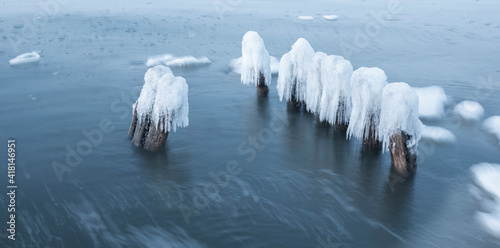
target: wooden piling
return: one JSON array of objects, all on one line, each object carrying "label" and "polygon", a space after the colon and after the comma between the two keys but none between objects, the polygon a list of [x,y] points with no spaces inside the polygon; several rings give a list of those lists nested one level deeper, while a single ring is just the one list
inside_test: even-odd
[{"label": "wooden piling", "polygon": [[412,173],[415,171],[417,164],[417,159],[416,152],[409,149],[407,145],[407,141],[411,139],[411,136],[403,132],[397,134],[390,137],[389,150],[390,150],[392,166],[395,171],[403,175],[407,175]]}]

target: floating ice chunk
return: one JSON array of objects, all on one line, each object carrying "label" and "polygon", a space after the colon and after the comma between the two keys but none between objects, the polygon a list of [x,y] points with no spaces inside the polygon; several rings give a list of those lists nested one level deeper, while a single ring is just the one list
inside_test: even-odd
[{"label": "floating ice chunk", "polygon": [[308,41],[300,37],[292,46],[292,48],[290,52],[283,55],[281,59],[277,84],[278,93],[281,102],[284,99],[288,101],[294,98],[300,102],[305,100],[305,92],[307,80],[307,74],[314,55],[314,51]]},{"label": "floating ice chunk", "polygon": [[431,87],[417,88],[413,88],[417,93],[419,97],[419,113],[420,117],[428,119],[441,119],[445,112],[445,105],[447,101],[447,97],[444,90],[438,86],[429,86]]},{"label": "floating ice chunk", "polygon": [[171,61],[165,62],[165,65],[169,67],[175,67],[194,66],[199,66],[208,64],[213,63],[206,57],[202,57],[196,58],[192,56],[182,56],[184,57],[180,57],[172,59]]},{"label": "floating ice chunk", "polygon": [[135,105],[138,117],[139,123],[145,119],[146,115],[150,115],[155,125],[162,127],[163,132],[170,132],[171,127],[175,133],[177,126],[184,127],[189,124],[188,114],[189,110],[188,99],[188,86],[183,77],[175,77],[169,68],[161,65],[148,69],[145,75],[145,83],[138,99]]},{"label": "floating ice chunk", "polygon": [[163,55],[153,56],[149,58],[148,59],[146,64],[149,68],[150,67],[158,65],[164,65],[170,67],[196,66],[204,65],[212,63],[207,57],[201,57],[197,58],[192,56],[187,56],[175,57],[174,55],[170,54],[165,54]]},{"label": "floating ice chunk", "polygon": [[[241,74],[242,58],[240,57],[238,58],[237,58],[230,60],[229,65],[230,68],[232,72],[239,74]],[[270,56],[271,74],[274,74],[272,75],[278,74],[279,70],[279,61],[276,57],[272,56]]]},{"label": "floating ice chunk", "polygon": [[297,19],[302,20],[314,20],[314,17],[310,16],[297,16]]},{"label": "floating ice chunk", "polygon": [[496,136],[499,140],[499,145],[500,143],[500,116],[492,116],[484,121],[483,126],[484,129],[488,132]]},{"label": "floating ice chunk", "polygon": [[456,138],[454,134],[450,131],[444,128],[436,126],[424,126],[422,130],[422,139],[431,140],[435,142],[436,143],[452,143],[456,142]]},{"label": "floating ice chunk", "polygon": [[480,163],[480,164],[473,165],[471,169],[475,177],[477,184],[482,188],[500,200],[500,165],[498,164]]},{"label": "floating ice chunk", "polygon": [[9,60],[9,64],[13,66],[18,65],[26,64],[31,63],[39,62],[40,58],[40,55],[36,52],[30,52],[32,53],[27,53],[20,55],[13,59]]},{"label": "floating ice chunk", "polygon": [[272,56],[270,58],[271,70],[271,74],[278,74],[279,70],[279,61],[276,57]]},{"label": "floating ice chunk", "polygon": [[232,72],[239,74],[241,74],[241,72],[242,58],[240,57],[238,58],[237,58],[230,60],[229,65],[230,68]]},{"label": "floating ice chunk", "polygon": [[484,109],[478,102],[465,100],[467,101],[463,101],[455,106],[454,111],[457,115],[461,116],[464,120],[473,121],[478,121],[483,117],[484,113]]},{"label": "floating ice chunk", "polygon": [[306,106],[308,111],[312,113],[319,113],[321,97],[323,89],[322,90],[321,73],[321,66],[323,59],[327,57],[326,53],[320,52],[316,52],[313,57],[309,68],[309,72],[307,74],[307,81],[305,99]]},{"label": "floating ice chunk", "polygon": [[481,199],[490,209],[486,210],[490,212],[478,212],[476,216],[479,221],[488,232],[496,237],[500,238],[500,165],[498,164],[481,163],[473,166],[471,168],[476,183],[488,196]]},{"label": "floating ice chunk", "polygon": [[264,42],[257,32],[252,31],[248,31],[243,37],[242,43],[241,72],[241,83],[246,85],[251,84],[257,85],[261,84],[270,85],[271,83],[271,72],[270,57],[268,52],[265,47]]},{"label": "floating ice chunk", "polygon": [[407,83],[390,83],[385,86],[383,90],[379,129],[381,139],[383,143],[383,151],[389,148],[390,138],[394,135],[398,135],[403,132],[411,137],[407,142],[407,147],[416,151],[417,146],[421,136],[422,123],[419,119],[418,109],[419,103],[418,95],[416,93]]},{"label": "floating ice chunk", "polygon": [[332,124],[348,124],[352,108],[351,97],[351,77],[353,73],[353,67],[349,61],[340,56],[331,55],[327,57],[322,61],[321,68],[321,80],[323,87],[320,104],[320,109],[319,116],[320,120],[326,121]]},{"label": "floating ice chunk", "polygon": [[175,57],[171,54],[163,54],[165,55],[160,55],[149,57],[146,64],[149,68],[150,67],[163,64],[173,59]]},{"label": "floating ice chunk", "polygon": [[338,16],[336,15],[325,15],[322,17],[326,20],[331,20],[329,21],[336,20],[338,19]]},{"label": "floating ice chunk", "polygon": [[383,89],[387,84],[387,78],[383,70],[379,68],[370,68],[362,67],[353,72],[351,80],[352,108],[347,134],[347,137],[350,138],[354,135],[357,139],[365,139],[369,137],[369,130],[371,129],[375,138],[379,137],[378,133],[379,127],[381,106]]}]

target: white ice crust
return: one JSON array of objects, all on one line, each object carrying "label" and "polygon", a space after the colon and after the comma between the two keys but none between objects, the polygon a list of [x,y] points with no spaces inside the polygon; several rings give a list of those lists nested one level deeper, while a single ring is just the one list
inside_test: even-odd
[{"label": "white ice crust", "polygon": [[266,50],[264,42],[257,32],[253,31],[249,31],[243,36],[242,45],[241,70],[241,83],[247,85],[251,84],[256,85],[259,83],[260,74],[264,75],[265,83],[268,87],[271,83],[271,68],[270,57],[268,51]]},{"label": "white ice crust", "polygon": [[374,67],[372,68],[361,67],[353,72],[351,80],[352,104],[352,110],[346,137],[350,138],[353,136],[359,139],[363,139],[368,137],[370,125],[373,125],[373,129],[375,132],[375,137],[378,137],[380,115],[382,100],[382,93],[384,88],[387,84],[387,77],[382,69]]},{"label": "white ice crust", "polygon": [[26,64],[30,63],[34,63],[39,62],[40,58],[40,55],[36,52],[30,52],[32,53],[28,53],[22,54],[13,59],[9,60],[9,64],[13,66],[18,65]]},{"label": "white ice crust", "polygon": [[383,143],[383,150],[385,151],[388,147],[391,136],[399,134],[402,132],[412,137],[407,142],[407,147],[411,149],[416,148],[421,137],[421,133],[423,124],[420,121],[418,112],[419,100],[418,96],[414,90],[406,83],[390,83],[384,87],[382,97],[382,104],[380,117],[379,134]]},{"label": "white ice crust", "polygon": [[197,57],[199,58],[192,56],[182,56],[178,57],[171,54],[163,54],[165,55],[160,55],[149,57],[146,63],[147,67],[152,67],[158,65],[163,65],[169,67],[180,67],[199,66],[208,64],[213,63],[206,57]]},{"label": "white ice crust", "polygon": [[[170,68],[159,65],[148,70],[145,75],[145,83],[138,99],[135,105],[139,122],[143,121],[146,115],[150,115],[152,122],[156,125],[160,124],[163,132],[170,132],[171,128],[175,132],[177,127],[186,127],[189,123],[188,86],[184,78],[174,76]],[[162,122],[165,117],[165,123]]]},{"label": "white ice crust", "polygon": [[499,145],[500,143],[500,116],[492,116],[484,121],[483,126],[484,129],[488,132],[496,136],[499,141]]},{"label": "white ice crust", "polygon": [[314,51],[308,41],[300,37],[293,45],[291,50],[280,58],[280,63],[279,74],[277,84],[277,88],[280,101],[284,99],[288,101],[295,95],[297,101],[302,102],[305,100],[305,95],[307,80],[307,74],[314,55]]},{"label": "white ice crust", "polygon": [[456,105],[454,109],[454,113],[460,116],[465,120],[472,121],[480,121],[483,116],[485,111],[481,104],[475,101],[465,100]]},{"label": "white ice crust", "polygon": [[419,97],[419,114],[421,118],[434,120],[441,119],[445,112],[445,106],[447,102],[447,97],[444,89],[438,86],[429,86],[431,87],[417,88],[413,88],[417,93]]},{"label": "white ice crust", "polygon": [[349,121],[352,109],[351,88],[351,79],[353,72],[353,67],[349,61],[340,56],[330,55],[323,60],[321,66],[321,80],[323,87],[320,106],[319,116],[320,120],[329,122],[331,124],[335,124],[338,115],[339,122],[347,124]]}]

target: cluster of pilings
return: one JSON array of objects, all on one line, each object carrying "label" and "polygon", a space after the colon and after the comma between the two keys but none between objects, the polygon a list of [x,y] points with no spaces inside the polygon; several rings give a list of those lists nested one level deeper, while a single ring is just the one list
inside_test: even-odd
[{"label": "cluster of pilings", "polygon": [[[417,158],[417,151],[416,147],[420,138],[420,129],[421,123],[418,117],[418,98],[415,92],[409,87],[393,87],[394,83],[388,84],[386,74],[380,68],[368,68],[362,67],[354,71],[351,63],[342,57],[333,55],[328,56],[321,52],[314,52],[308,41],[300,37],[290,51],[282,56],[280,61],[277,88],[280,101],[286,100],[290,106],[302,106],[309,111],[317,115],[320,122],[326,122],[339,129],[345,130],[347,138],[355,137],[361,139],[364,147],[377,150],[390,150],[393,169],[402,174],[415,171]],[[270,80],[269,73],[269,55],[264,46],[264,42],[257,33],[251,31],[244,35],[242,46],[242,63],[249,62],[242,66],[242,83],[246,84],[255,83],[259,91],[267,93]],[[391,95],[385,101],[382,94],[387,87]],[[405,100],[405,97],[417,100],[412,102]],[[389,131],[385,126],[391,126]],[[395,100],[391,98],[396,95]]]}]

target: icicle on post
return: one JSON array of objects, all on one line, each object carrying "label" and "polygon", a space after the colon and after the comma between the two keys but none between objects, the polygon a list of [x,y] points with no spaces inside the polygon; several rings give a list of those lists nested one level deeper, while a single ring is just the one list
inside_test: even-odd
[{"label": "icicle on post", "polygon": [[331,55],[327,57],[322,61],[321,70],[321,79],[323,87],[323,91],[320,106],[319,117],[321,121],[326,121],[331,124],[344,129],[348,125],[352,107],[351,98],[351,79],[353,72],[353,67],[349,61],[340,56]]},{"label": "icicle on post", "polygon": [[134,145],[148,151],[154,152],[165,146],[168,135],[171,130],[175,132],[177,127],[186,127],[189,123],[188,114],[189,110],[188,99],[188,86],[184,78],[174,76],[169,68],[164,66],[159,65],[149,69],[145,75],[145,83],[143,87],[138,100],[133,106],[133,119],[129,131],[129,135]]},{"label": "icicle on post", "polygon": [[382,97],[382,102],[380,118],[379,133],[383,142],[383,151],[389,150],[391,155],[392,165],[397,172],[404,175],[411,173],[415,170],[417,163],[417,146],[421,136],[421,132],[423,125],[419,119],[419,98],[416,92],[406,83],[391,83],[384,87]]},{"label": "icicle on post", "polygon": [[351,80],[352,108],[347,131],[347,137],[350,138],[353,136],[359,139],[362,139],[365,146],[373,148],[380,148],[381,143],[378,135],[380,117],[380,113],[383,88],[387,85],[387,78],[383,70],[376,68],[370,68],[362,67],[353,72]]},{"label": "icicle on post", "polygon": [[308,41],[300,37],[293,45],[289,53],[284,54],[280,60],[280,65],[277,86],[278,93],[281,102],[284,99],[290,102],[302,103],[306,100],[305,98],[307,86],[307,75],[315,53]]},{"label": "icicle on post", "polygon": [[266,96],[269,90],[268,86],[271,84],[271,74],[270,57],[268,52],[265,47],[264,42],[257,32],[253,31],[249,31],[243,36],[242,45],[241,83],[246,85],[255,84],[259,93]]},{"label": "icicle on post", "polygon": [[307,74],[307,81],[305,97],[305,101],[306,107],[308,111],[314,114],[319,114],[321,98],[323,89],[322,85],[321,76],[321,68],[322,62],[327,56],[324,52],[316,52],[313,57],[309,70]]}]

